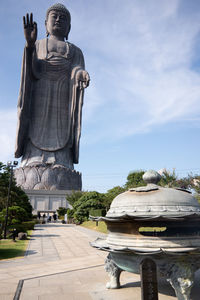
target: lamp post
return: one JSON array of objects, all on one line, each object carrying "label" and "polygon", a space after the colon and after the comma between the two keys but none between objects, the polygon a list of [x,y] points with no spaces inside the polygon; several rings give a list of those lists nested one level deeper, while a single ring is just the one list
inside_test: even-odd
[{"label": "lamp post", "polygon": [[9,184],[8,189],[8,194],[7,198],[6,211],[5,221],[4,234],[4,239],[6,239],[7,224],[8,222],[8,211],[10,200],[10,195],[12,182],[13,172],[13,168],[17,166],[18,165],[18,161],[13,161],[13,164],[10,160],[8,163],[7,161],[7,167],[9,168],[10,172]]}]

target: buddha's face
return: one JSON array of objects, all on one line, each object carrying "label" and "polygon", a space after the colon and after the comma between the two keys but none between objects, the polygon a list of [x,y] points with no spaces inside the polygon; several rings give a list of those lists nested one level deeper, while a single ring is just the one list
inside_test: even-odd
[{"label": "buddha's face", "polygon": [[70,29],[70,23],[68,19],[67,15],[57,10],[51,10],[49,13],[48,18],[45,22],[46,27],[47,31],[50,35],[59,36],[64,38],[67,37],[68,33]]}]

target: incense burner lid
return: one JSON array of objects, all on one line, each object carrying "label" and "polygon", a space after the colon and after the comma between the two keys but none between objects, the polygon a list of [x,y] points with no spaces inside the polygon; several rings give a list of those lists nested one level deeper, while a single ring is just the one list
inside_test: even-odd
[{"label": "incense burner lid", "polygon": [[158,219],[172,219],[181,218],[200,217],[200,206],[195,197],[187,190],[182,189],[178,188],[169,188],[158,186],[157,183],[161,177],[157,172],[151,170],[146,172],[143,176],[143,178],[147,185],[142,187],[132,188],[125,192],[120,194],[114,198],[109,210],[106,215],[105,219],[116,219],[133,218],[135,219],[140,218],[147,219],[151,218]]}]

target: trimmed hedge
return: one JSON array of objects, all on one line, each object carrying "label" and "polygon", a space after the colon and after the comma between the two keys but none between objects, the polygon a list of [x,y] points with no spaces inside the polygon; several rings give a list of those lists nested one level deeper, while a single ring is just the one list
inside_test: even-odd
[{"label": "trimmed hedge", "polygon": [[92,209],[89,211],[89,215],[92,216],[97,217],[101,216],[105,216],[106,214],[106,210],[104,209]]},{"label": "trimmed hedge", "polygon": [[17,235],[20,232],[27,232],[29,230],[33,230],[36,223],[35,221],[28,221],[26,222],[22,222],[22,223],[9,226],[9,230],[13,230],[15,228],[17,231]]}]

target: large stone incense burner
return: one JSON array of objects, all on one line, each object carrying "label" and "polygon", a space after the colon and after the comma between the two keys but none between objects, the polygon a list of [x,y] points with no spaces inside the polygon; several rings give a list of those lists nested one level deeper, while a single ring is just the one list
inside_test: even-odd
[{"label": "large stone incense burner", "polygon": [[110,282],[107,283],[107,288],[120,288],[120,283],[119,279],[121,271],[126,271],[135,273],[139,273],[140,264],[144,258],[148,258],[153,259],[157,266],[158,277],[165,277],[170,283],[174,289],[179,300],[189,300],[191,288],[194,280],[194,274],[200,267],[200,206],[197,201],[190,192],[182,189],[164,188],[155,184],[160,180],[160,175],[154,171],[149,171],[144,174],[143,179],[147,182],[147,186],[132,189],[117,196],[113,201],[106,217],[92,218],[95,220],[104,220],[108,228],[108,235],[106,239],[98,239],[90,244],[94,247],[109,252],[106,262],[105,268],[110,277]]}]

